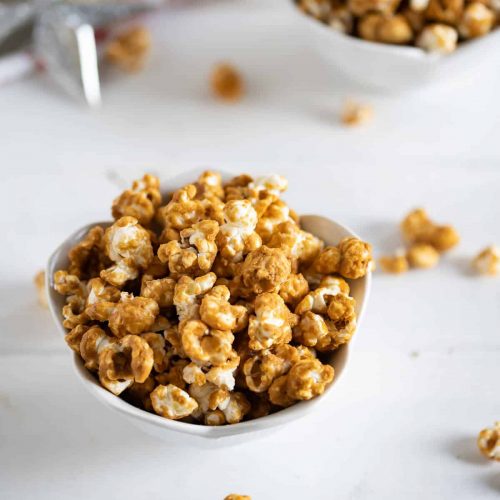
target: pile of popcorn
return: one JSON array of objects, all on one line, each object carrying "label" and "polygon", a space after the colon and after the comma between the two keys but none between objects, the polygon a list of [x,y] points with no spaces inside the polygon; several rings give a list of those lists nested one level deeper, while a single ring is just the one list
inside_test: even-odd
[{"label": "pile of popcorn", "polygon": [[428,269],[437,266],[441,254],[450,250],[456,246],[460,240],[459,234],[453,226],[437,224],[430,218],[424,209],[419,208],[410,212],[401,222],[400,227],[403,239],[407,245],[406,249],[399,249],[394,255],[384,256],[379,259],[379,264],[383,271],[397,274],[405,272],[412,268]]},{"label": "pile of popcorn", "polygon": [[348,280],[360,279],[372,268],[371,245],[355,238],[346,238],[336,246],[327,246],[312,234],[301,229],[298,217],[279,197],[287,187],[287,179],[276,175],[255,179],[243,174],[223,184],[219,174],[207,170],[193,183],[180,188],[164,204],[157,177],[146,175],[115,199],[112,206],[114,223],[108,227],[94,226],[68,254],[69,268],[55,272],[53,283],[55,290],[66,297],[62,312],[67,342],[106,389],[139,407],[167,418],[208,425],[234,424],[246,419],[261,417],[293,404],[321,395],[334,378],[334,369],[320,360],[350,340],[356,328],[355,301],[350,295]]},{"label": "pile of popcorn", "polygon": [[335,30],[370,41],[404,45],[415,45],[427,51],[445,54],[455,51],[458,42],[483,36],[500,24],[500,0],[411,0],[407,1],[395,0],[297,0],[299,8],[309,15],[328,25]]}]

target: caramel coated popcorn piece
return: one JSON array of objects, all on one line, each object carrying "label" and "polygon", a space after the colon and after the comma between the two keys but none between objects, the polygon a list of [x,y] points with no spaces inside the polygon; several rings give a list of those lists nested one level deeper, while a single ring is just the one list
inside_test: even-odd
[{"label": "caramel coated popcorn piece", "polygon": [[255,299],[255,315],[251,315],[249,321],[248,334],[250,338],[249,347],[254,350],[262,350],[278,344],[288,343],[291,339],[292,333],[292,328],[297,323],[297,319],[296,315],[290,312],[283,300],[277,293],[263,293]]},{"label": "caramel coated popcorn piece", "polygon": [[480,451],[486,458],[497,461],[500,461],[500,422],[496,422],[492,428],[487,428],[482,430],[479,434],[477,440],[477,444]]},{"label": "caramel coated popcorn piece", "polygon": [[288,278],[280,287],[279,295],[283,298],[284,302],[292,308],[293,308],[308,294],[309,290],[309,285],[307,281],[302,274],[291,274]]},{"label": "caramel coated popcorn piece", "polygon": [[44,308],[48,308],[48,302],[45,287],[45,271],[39,271],[34,278],[34,283],[37,290],[38,300],[39,304]]},{"label": "caramel coated popcorn piece", "polygon": [[170,202],[165,206],[160,208],[157,215],[159,220],[163,223],[164,229],[160,237],[161,242],[167,242],[171,240],[179,240],[181,230],[191,227],[196,223],[203,220],[205,211],[202,202],[196,198],[197,194],[197,189],[195,185],[189,184],[178,190],[174,193]]},{"label": "caramel coated popcorn piece", "polygon": [[473,268],[480,274],[494,276],[500,273],[500,249],[496,246],[489,246],[480,252],[474,259],[472,263]]},{"label": "caramel coated popcorn piece", "polygon": [[141,225],[146,226],[151,222],[155,214],[157,207],[160,206],[162,199],[160,191],[160,186],[159,179],[153,175],[146,174],[141,180],[137,180],[133,182],[132,188],[125,191],[117,198],[113,201],[112,208],[112,214],[115,220],[117,220],[124,216],[130,216],[136,218]]},{"label": "caramel coated popcorn piece", "polygon": [[152,332],[148,332],[140,335],[146,341],[153,352],[153,365],[154,369],[157,373],[161,373],[167,369],[169,361],[165,348],[165,341],[164,337],[160,334]]},{"label": "caramel coated popcorn piece", "polygon": [[268,390],[273,381],[278,377],[284,374],[286,365],[284,360],[266,349],[246,360],[243,366],[243,370],[247,387],[254,392],[260,393]]},{"label": "caramel coated popcorn piece", "polygon": [[255,231],[258,219],[256,211],[252,206],[250,200],[232,200],[227,202],[224,208],[224,224],[220,226],[217,243],[221,257],[230,262],[238,262],[242,261],[245,255],[261,246],[261,239]]},{"label": "caramel coated popcorn piece", "polygon": [[408,261],[412,267],[419,268],[430,268],[434,267],[438,264],[440,256],[438,251],[431,245],[423,243],[419,243],[413,245],[408,249],[407,256]]},{"label": "caramel coated popcorn piece", "polygon": [[378,261],[382,270],[387,273],[397,274],[406,273],[409,269],[409,264],[406,253],[404,250],[397,252],[393,255],[380,257]]},{"label": "caramel coated popcorn piece", "polygon": [[135,382],[143,383],[149,376],[153,367],[154,361],[154,355],[153,351],[144,339],[136,335],[127,335],[118,341],[109,345],[102,350],[99,355],[99,378],[103,386],[116,395],[118,395]]},{"label": "caramel coated popcorn piece", "polygon": [[152,299],[141,297],[134,297],[126,293],[122,293],[121,301],[113,307],[109,320],[109,326],[114,335],[118,337],[122,337],[129,334],[137,334],[149,331],[152,327],[159,312],[158,304]]},{"label": "caramel coated popcorn piece", "polygon": [[[87,369],[91,371],[97,371],[99,367],[99,357],[102,351],[116,341],[106,333],[104,330],[96,326],[89,328],[87,327],[81,328],[78,332],[79,326],[72,330],[75,343],[76,345],[76,335],[81,334],[80,342],[78,348]],[[70,339],[67,336],[66,340],[70,344]]]},{"label": "caramel coated popcorn piece", "polygon": [[233,493],[228,495],[223,499],[226,500],[251,500],[251,497],[247,495],[242,495]]},{"label": "caramel coated popcorn piece", "polygon": [[263,246],[252,252],[246,257],[241,270],[241,277],[243,284],[255,294],[259,294],[267,292],[274,292],[279,291],[280,285],[287,280],[291,273],[291,264],[285,253],[281,249],[271,248]]},{"label": "caramel coated popcorn piece", "polygon": [[336,247],[330,246],[325,248],[318,256],[313,263],[313,267],[315,271],[321,274],[331,274],[340,273],[344,278],[356,279],[364,276],[372,268],[373,262],[370,245],[356,238],[344,238]]},{"label": "caramel coated popcorn piece", "polygon": [[174,287],[174,297],[173,301],[180,321],[191,319],[197,319],[199,316],[199,309],[202,296],[208,292],[214,285],[217,278],[214,272],[193,279],[188,276],[182,276]]},{"label": "caramel coated popcorn piece", "polygon": [[160,308],[165,308],[173,306],[174,294],[176,282],[173,278],[167,278],[153,279],[151,275],[144,274],[142,279],[140,296],[152,299],[157,303]]},{"label": "caramel coated popcorn piece", "polygon": [[348,0],[347,3],[348,7],[353,14],[357,16],[362,16],[370,12],[376,12],[386,14],[390,14],[394,12],[399,4],[400,0]]},{"label": "caramel coated popcorn piece", "polygon": [[294,313],[301,315],[309,311],[320,314],[327,314],[329,304],[332,298],[340,294],[349,295],[349,286],[344,279],[337,277],[329,276],[321,281],[319,287],[307,294],[297,306]]},{"label": "caramel coated popcorn piece", "polygon": [[459,33],[463,38],[468,39],[483,36],[492,30],[495,22],[495,13],[483,3],[477,1],[467,4],[464,10],[458,26]]},{"label": "caramel coated popcorn piece", "polygon": [[[398,14],[389,16],[383,14],[371,13],[364,16],[360,21],[358,25],[358,31],[361,37],[367,40],[395,44],[405,44],[413,40],[413,31],[410,23],[404,15]],[[344,111],[346,119],[344,123],[350,125],[357,125],[366,121],[371,118],[372,111],[367,109],[365,110],[358,106],[357,108],[351,102],[351,106],[347,105]]]},{"label": "caramel coated popcorn piece", "polygon": [[437,225],[430,219],[424,209],[419,208],[409,213],[401,223],[401,229],[404,239],[409,243],[426,243],[431,245],[440,252],[448,251],[458,244],[460,238],[455,229],[449,225]]},{"label": "caramel coated popcorn piece", "polygon": [[358,126],[366,124],[372,120],[373,116],[373,109],[371,106],[363,104],[359,104],[352,101],[346,101],[341,112],[341,121],[344,125],[351,126]]},{"label": "caramel coated popcorn piece", "polygon": [[158,250],[158,256],[160,261],[168,264],[172,276],[176,276],[184,274],[195,275],[204,274],[210,270],[215,259],[218,250],[215,239],[219,231],[219,225],[216,221],[210,220],[203,220],[193,225],[192,227],[184,229],[180,232],[180,241],[173,240],[161,245]]},{"label": "caramel coated popcorn piece", "polygon": [[121,287],[128,281],[137,278],[141,269],[145,269],[153,259],[153,249],[151,243],[150,235],[138,222],[134,217],[125,216],[121,218],[105,231],[104,242],[107,256],[116,264],[105,270],[101,271],[100,276],[102,278],[113,286]]},{"label": "caramel coated popcorn piece", "polygon": [[448,54],[454,51],[456,48],[458,40],[458,35],[457,30],[453,27],[443,24],[435,23],[437,24],[431,24],[423,28],[417,40],[417,46],[418,46],[427,51],[433,53]]},{"label": "caramel coated popcorn piece", "polygon": [[151,44],[151,37],[149,31],[143,27],[134,27],[118,36],[108,44],[105,50],[105,58],[110,63],[118,66],[125,71],[134,72],[138,71],[143,67],[145,59],[150,50]]},{"label": "caramel coated popcorn piece", "polygon": [[234,340],[234,336],[230,331],[218,330],[209,328],[206,324],[198,320],[188,320],[180,325],[179,330],[184,351],[191,360],[200,365],[219,365],[223,364],[235,354],[231,347]]},{"label": "caramel coated popcorn piece", "polygon": [[324,365],[317,359],[301,360],[293,366],[287,376],[287,382],[286,387],[287,395],[293,399],[298,400],[308,400],[323,393],[327,385],[332,382],[334,375],[334,369],[329,365]]},{"label": "caramel coated popcorn piece", "polygon": [[222,330],[238,331],[244,328],[248,322],[248,311],[244,306],[236,305],[231,305],[229,302],[230,294],[229,289],[225,286],[215,286],[202,299],[199,312],[202,321],[212,328]]},{"label": "caramel coated popcorn piece", "polygon": [[189,416],[197,409],[198,403],[187,393],[178,387],[172,384],[167,385],[160,385],[153,390],[150,395],[153,408],[156,413],[166,418],[176,420]]},{"label": "caramel coated popcorn piece", "polygon": [[225,196],[224,189],[222,183],[222,178],[219,173],[208,170],[202,173],[199,177],[197,181],[197,188],[199,197],[203,199],[208,199],[213,201],[214,197],[218,198],[222,200]]},{"label": "caramel coated popcorn piece", "polygon": [[307,13],[319,20],[326,22],[330,15],[332,10],[332,3],[328,0],[300,0],[299,5],[302,10]]},{"label": "caramel coated popcorn piece", "polygon": [[70,250],[68,254],[69,262],[68,273],[76,276],[81,279],[86,279],[99,273],[100,270],[104,268],[104,263],[105,259],[103,243],[104,232],[103,228],[99,226],[94,226],[82,240]]},{"label": "caramel coated popcorn piece", "polygon": [[211,89],[214,95],[218,98],[227,102],[234,102],[238,101],[243,97],[244,91],[244,83],[241,75],[237,69],[233,65],[226,63],[218,63],[213,69],[210,78]]},{"label": "caramel coated popcorn piece", "polygon": [[267,244],[268,247],[275,248],[279,248],[285,252],[292,264],[292,270],[295,271],[299,268],[310,265],[323,248],[323,242],[309,232],[303,230],[293,221],[289,220],[278,225],[275,229]]},{"label": "caramel coated popcorn piece", "polygon": [[427,19],[451,25],[457,25],[462,15],[464,4],[464,0],[429,0],[429,3],[425,13]]}]

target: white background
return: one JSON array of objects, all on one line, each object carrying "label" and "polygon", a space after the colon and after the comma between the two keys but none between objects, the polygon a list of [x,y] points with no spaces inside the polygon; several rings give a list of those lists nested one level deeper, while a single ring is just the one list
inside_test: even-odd
[{"label": "white background", "polygon": [[[234,0],[158,15],[149,22],[154,36],[154,52],[145,72],[132,76],[109,74],[104,88],[105,108],[94,113],[64,97],[39,76],[0,90],[0,203],[3,229],[0,247],[0,495],[1,499],[140,498],[221,500],[229,492],[249,493],[253,499],[493,499],[500,495],[500,467],[481,458],[474,442],[479,429],[500,418],[500,279],[477,278],[468,272],[468,261],[481,247],[500,240],[500,74],[497,65],[455,81],[402,96],[378,96],[360,93],[340,76],[329,77],[279,0]],[[320,213],[348,225],[374,244],[377,255],[398,248],[398,222],[411,207],[423,205],[439,220],[457,225],[463,241],[436,269],[396,277],[377,273],[365,322],[356,335],[356,344],[348,369],[319,414],[279,430],[269,438],[218,451],[172,448],[143,434],[91,398],[72,373],[70,352],[54,330],[47,312],[37,307],[31,279],[53,250],[76,227],[108,217],[111,200],[136,177],[149,170],[164,178],[187,169],[204,165],[236,172],[280,172],[289,178],[288,202],[300,213]],[[230,107],[212,100],[207,87],[207,74],[215,61],[232,60],[245,75],[249,93],[242,103]],[[348,95],[374,104],[376,117],[370,126],[348,130],[338,124],[338,108]]]}]

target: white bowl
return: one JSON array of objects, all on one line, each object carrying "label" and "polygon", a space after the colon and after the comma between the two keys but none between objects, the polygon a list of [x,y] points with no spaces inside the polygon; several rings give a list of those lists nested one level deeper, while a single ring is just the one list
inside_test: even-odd
[{"label": "white bowl", "polygon": [[358,84],[389,92],[398,92],[418,87],[434,81],[459,78],[467,73],[477,72],[482,64],[489,62],[493,63],[500,58],[500,27],[481,38],[468,41],[459,45],[455,52],[445,55],[427,53],[420,48],[409,46],[400,46],[367,41],[335,30],[301,11],[293,0],[286,0],[294,13],[298,24],[302,27],[304,34],[326,63],[339,70]]},{"label": "white bowl", "polygon": [[[206,445],[212,446],[215,438],[219,444],[228,445],[240,442],[239,436],[252,432],[263,433],[290,421],[303,417],[334,394],[334,388],[345,368],[353,342],[335,351],[327,361],[335,367],[335,379],[323,395],[310,401],[300,403],[268,416],[231,425],[213,427],[180,422],[161,417],[137,408],[109,392],[101,386],[97,378],[86,369],[80,357],[73,353],[74,366],[78,377],[90,393],[108,407],[124,416],[134,424],[149,433],[173,444]],[[47,293],[50,310],[54,320],[62,336],[67,332],[62,323],[61,309],[64,304],[64,298],[53,289],[53,276],[55,271],[66,268],[68,264],[67,254],[70,248],[80,241],[90,228],[96,225],[109,226],[111,221],[89,224],[68,237],[55,251],[50,258],[47,265]],[[343,237],[356,236],[351,230],[326,218],[318,216],[305,216],[301,218],[304,228],[322,239],[328,244],[337,244]],[[358,320],[358,331],[368,298],[372,276],[368,273],[364,278],[350,282],[352,295],[356,300],[356,309]],[[198,176],[196,172],[169,181],[169,188],[173,190]],[[356,333],[353,338],[360,334]]]}]

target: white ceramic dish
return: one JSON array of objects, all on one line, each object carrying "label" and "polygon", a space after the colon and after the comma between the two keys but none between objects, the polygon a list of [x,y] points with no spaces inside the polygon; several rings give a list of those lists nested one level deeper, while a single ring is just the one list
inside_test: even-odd
[{"label": "white ceramic dish", "polygon": [[[79,379],[94,397],[114,411],[119,413],[148,433],[174,444],[205,445],[213,446],[214,439],[221,444],[228,445],[240,442],[243,434],[268,431],[304,416],[315,409],[334,394],[334,389],[344,371],[352,345],[352,341],[349,345],[343,346],[330,356],[329,361],[335,369],[334,381],[322,396],[307,402],[302,402],[273,414],[265,417],[232,425],[213,427],[192,424],[165,419],[135,407],[104,389],[97,380],[85,367],[79,356],[73,355],[74,366]],[[80,241],[90,228],[97,224],[108,226],[110,222],[92,223],[82,228],[70,236],[57,248],[48,261],[46,272],[48,277],[47,284],[47,292],[50,310],[61,335],[67,333],[62,324],[61,310],[65,299],[53,289],[53,276],[55,271],[66,268],[68,263],[67,255],[70,248]],[[326,218],[317,216],[305,216],[301,219],[304,228],[318,236],[328,244],[337,244],[341,238],[355,235],[351,230]],[[370,291],[371,277],[370,273],[363,278],[351,282],[351,290],[357,304],[356,310],[358,318],[358,331],[353,338],[359,335],[359,329]],[[169,190],[173,190],[196,178],[201,171],[190,173],[179,178],[174,179],[168,183]]]},{"label": "white ceramic dish", "polygon": [[448,55],[430,54],[416,47],[392,45],[367,41],[340,32],[303,13],[292,0],[285,0],[293,12],[297,22],[302,28],[306,37],[322,57],[327,64],[339,70],[358,84],[387,92],[399,92],[422,86],[428,83],[448,79],[457,79],[466,74],[477,72],[482,64],[489,62],[493,64],[500,59],[500,29],[498,28],[487,35],[461,44],[454,53]]}]

